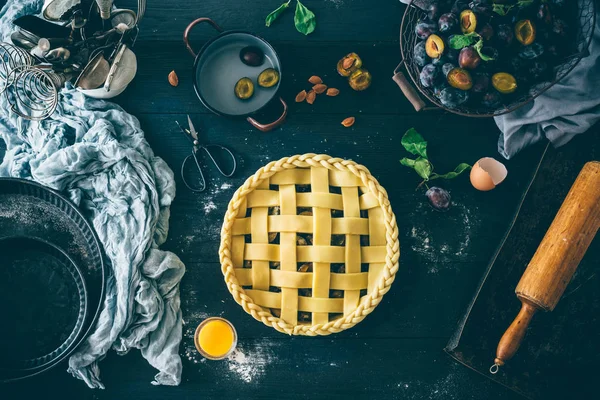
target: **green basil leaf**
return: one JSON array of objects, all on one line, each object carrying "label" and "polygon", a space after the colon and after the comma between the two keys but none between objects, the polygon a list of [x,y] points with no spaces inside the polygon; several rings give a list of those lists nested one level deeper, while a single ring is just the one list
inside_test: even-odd
[{"label": "green basil leaf", "polygon": [[516,4],[499,4],[493,3],[493,11],[500,15],[501,16],[505,16],[515,7],[523,8],[529,6],[533,4],[534,0],[518,0]]},{"label": "green basil leaf", "polygon": [[472,167],[469,164],[465,163],[461,163],[452,171],[445,174],[439,175],[441,174],[433,174],[430,179],[432,179],[431,180],[440,178],[445,179],[451,179],[455,178],[462,173]]},{"label": "green basil leaf", "polygon": [[269,14],[267,16],[265,20],[265,25],[270,28],[271,23],[275,21],[289,6],[291,0],[287,2],[282,4],[276,9]]},{"label": "green basil leaf", "polygon": [[478,33],[473,32],[463,35],[453,35],[449,42],[450,47],[456,50],[459,50],[472,44],[476,42],[476,40],[480,37]]},{"label": "green basil leaf", "polygon": [[482,52],[483,46],[483,41],[481,38],[474,46],[475,49],[479,55],[482,60],[488,62],[486,61],[491,61],[495,59],[494,57],[489,56]]},{"label": "green basil leaf", "polygon": [[312,33],[316,27],[316,18],[314,13],[309,10],[298,0],[295,12],[294,21],[297,30],[305,35]]},{"label": "green basil leaf", "polygon": [[430,179],[429,178],[432,172],[433,168],[431,164],[427,159],[420,157],[415,160],[415,163],[414,168],[418,175],[426,181]]},{"label": "green basil leaf", "polygon": [[521,8],[523,8],[532,5],[534,2],[534,0],[518,0],[517,5]]},{"label": "green basil leaf", "polygon": [[501,16],[506,16],[509,12],[515,5],[499,4],[494,3],[493,6],[493,12],[495,12]]},{"label": "green basil leaf", "polygon": [[427,147],[427,143],[423,137],[413,128],[411,128],[402,136],[401,142],[402,146],[409,152],[414,155],[418,155],[426,159],[428,158],[426,151]]},{"label": "green basil leaf", "polygon": [[405,157],[400,160],[400,163],[405,166],[412,168],[414,168],[415,164],[415,160],[411,159]]},{"label": "green basil leaf", "polygon": [[415,160],[404,157],[400,161],[401,164],[410,168],[413,168],[417,173],[420,176],[426,181],[428,180],[432,172],[433,167],[429,161],[423,157],[419,157]]}]

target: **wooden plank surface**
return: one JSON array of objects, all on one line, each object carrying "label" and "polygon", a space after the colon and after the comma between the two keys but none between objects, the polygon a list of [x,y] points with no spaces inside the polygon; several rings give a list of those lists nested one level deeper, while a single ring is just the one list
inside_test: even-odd
[{"label": "wooden plank surface", "polygon": [[[188,267],[180,289],[185,325],[181,353],[184,363],[183,383],[177,388],[155,387],[149,384],[155,372],[136,351],[122,358],[111,353],[100,365],[107,391],[91,391],[64,372],[65,366],[33,380],[2,387],[8,398],[41,398],[52,392],[52,398],[97,399],[228,399],[305,398],[508,399],[514,395],[451,361],[442,351],[502,234],[542,150],[539,145],[506,164],[510,173],[506,182],[490,193],[475,192],[465,177],[438,184],[450,190],[455,206],[447,213],[438,213],[429,206],[421,190],[414,191],[420,180],[414,172],[400,165],[398,160],[407,155],[399,141],[407,128],[416,127],[430,143],[428,151],[438,173],[449,171],[461,162],[473,163],[482,156],[497,156],[497,128],[491,119],[470,119],[438,111],[416,113],[390,78],[400,59],[398,36],[403,7],[398,0],[304,0],[304,4],[317,14],[317,31],[307,37],[294,30],[292,10],[270,28],[264,27],[264,17],[284,0],[254,2],[234,0],[170,0],[149,2],[136,48],[139,70],[135,81],[116,101],[138,118],[157,156],[163,157],[175,172],[177,196],[171,210],[169,239],[164,247],[177,253]],[[397,280],[378,308],[356,328],[325,338],[289,338],[253,320],[234,302],[223,283],[217,252],[222,218],[233,192],[246,178],[267,162],[307,151],[352,159],[367,166],[388,191],[400,230],[401,256]],[[244,120],[228,119],[209,113],[195,96],[192,86],[192,57],[186,52],[180,37],[187,23],[199,16],[209,16],[226,28],[252,31],[274,43],[284,66],[281,94],[290,104],[290,115],[282,128],[265,135],[252,129]],[[191,114],[203,142],[228,145],[240,160],[239,171],[229,180],[208,169],[209,191],[197,195],[185,189],[179,176],[180,163],[192,150],[174,122],[184,123],[187,114]],[[220,314],[234,322],[240,337],[238,354],[230,361],[217,362],[203,361],[193,348],[192,331],[204,317]],[[351,51],[359,52],[374,78],[372,87],[364,93],[354,93],[335,71],[336,60]],[[305,79],[315,74],[342,91],[337,98],[319,97],[314,106],[292,103],[297,92],[310,86]],[[206,26],[191,35],[196,47],[214,34]],[[180,78],[179,88],[168,86],[166,74],[175,69]],[[356,124],[347,130],[339,124],[347,116],[356,116]],[[258,117],[266,121],[279,111],[275,106]],[[116,0],[117,6],[135,8],[133,0]]]}]

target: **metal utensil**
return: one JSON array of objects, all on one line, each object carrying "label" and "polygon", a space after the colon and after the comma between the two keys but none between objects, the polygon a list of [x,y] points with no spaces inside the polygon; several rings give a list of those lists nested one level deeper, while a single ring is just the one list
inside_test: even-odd
[{"label": "metal utensil", "polygon": [[[221,145],[212,144],[204,145],[200,144],[197,131],[196,131],[189,115],[187,116],[189,129],[185,129],[176,121],[177,124],[186,137],[192,144],[192,152],[184,160],[181,165],[180,173],[183,181],[187,188],[194,192],[203,192],[207,187],[205,178],[199,161],[197,156],[197,152],[202,149],[208,156],[221,175],[225,177],[232,177],[237,168],[237,162],[235,157],[229,149]],[[229,156],[231,160],[231,169],[228,173],[224,170],[213,154],[210,149],[219,149]],[[199,174],[198,185],[191,185],[186,177],[186,165],[192,158]]]},{"label": "metal utensil", "polygon": [[98,52],[88,63],[75,82],[75,87],[86,90],[95,89],[103,85],[110,71],[110,66],[108,62],[104,57],[103,52]]}]

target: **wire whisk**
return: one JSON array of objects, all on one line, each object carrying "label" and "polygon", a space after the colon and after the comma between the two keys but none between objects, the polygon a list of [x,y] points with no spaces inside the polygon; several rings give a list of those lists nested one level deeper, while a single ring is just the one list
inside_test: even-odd
[{"label": "wire whisk", "polygon": [[18,68],[26,66],[32,66],[34,63],[34,59],[25,50],[8,43],[0,42],[0,93],[3,93],[14,81],[14,71]]},{"label": "wire whisk", "polygon": [[59,97],[57,89],[64,84],[65,78],[51,71],[44,71],[42,65],[34,65],[35,60],[24,50],[8,43],[0,43],[0,93],[4,93],[13,112],[25,119],[38,121],[49,117],[56,109]]}]

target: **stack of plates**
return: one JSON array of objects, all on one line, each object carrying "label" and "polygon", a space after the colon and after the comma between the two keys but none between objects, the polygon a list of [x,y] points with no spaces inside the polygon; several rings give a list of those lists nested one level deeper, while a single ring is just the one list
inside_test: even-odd
[{"label": "stack of plates", "polygon": [[74,205],[58,193],[35,183],[18,179],[0,178],[0,307],[2,311],[2,328],[0,334],[0,381],[10,381],[35,375],[55,366],[65,359],[85,338],[94,324],[99,313],[104,297],[105,268],[99,243],[92,228]]}]

